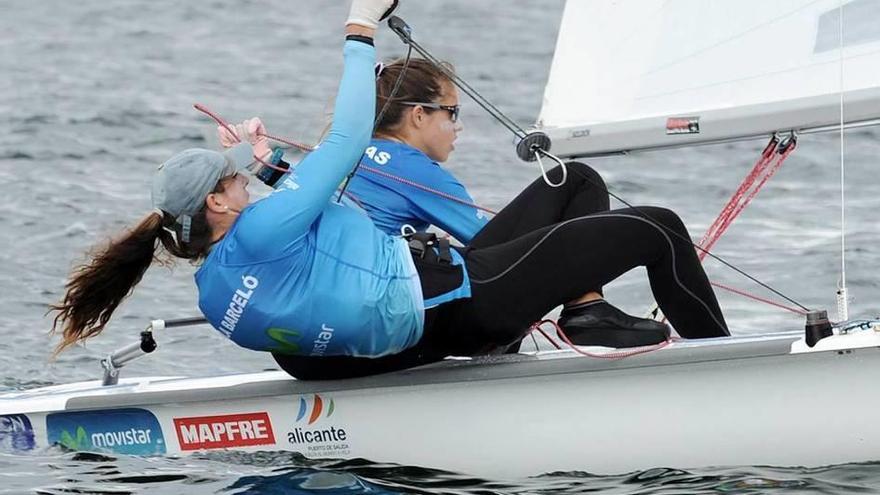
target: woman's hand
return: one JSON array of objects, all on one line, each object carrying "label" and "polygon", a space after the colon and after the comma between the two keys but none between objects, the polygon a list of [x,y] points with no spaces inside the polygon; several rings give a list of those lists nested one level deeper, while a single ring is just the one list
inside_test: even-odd
[{"label": "woman's hand", "polygon": [[359,26],[374,30],[378,27],[379,22],[389,16],[396,7],[398,2],[397,0],[353,0],[348,18],[346,22],[346,27],[355,26]]},{"label": "woman's hand", "polygon": [[266,159],[271,153],[266,136],[266,130],[264,125],[258,117],[253,117],[231,127],[234,132],[234,135],[225,126],[218,126],[218,132],[221,145],[227,148],[235,145],[244,140],[250,143],[253,147],[254,155],[262,159]]}]

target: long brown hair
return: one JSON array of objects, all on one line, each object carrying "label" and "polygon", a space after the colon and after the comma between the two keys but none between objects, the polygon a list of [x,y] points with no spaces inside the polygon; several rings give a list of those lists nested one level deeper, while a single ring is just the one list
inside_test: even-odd
[{"label": "long brown hair", "polygon": [[[62,339],[55,349],[54,355],[79,342],[101,333],[118,305],[131,293],[153,261],[165,266],[173,265],[173,257],[187,259],[197,263],[207,257],[211,244],[211,230],[207,222],[205,207],[192,217],[190,242],[178,242],[182,233],[182,228],[169,213],[154,211],[149,214],[134,227],[94,252],[86,263],[75,268],[66,284],[66,293],[60,303],[50,305],[50,312],[58,311],[53,321],[52,334],[61,329]],[[213,192],[224,192],[222,181],[217,184]],[[171,257],[155,251],[160,244]]]},{"label": "long brown hair", "polygon": [[[406,70],[396,90],[392,97],[392,92],[404,68],[405,59],[397,59],[384,66],[377,78],[377,87],[376,116],[384,109],[384,113],[376,126],[376,133],[392,133],[402,120],[405,110],[410,107],[394,103],[406,101],[431,103],[439,100],[443,95],[444,84],[452,84],[451,79],[445,74],[443,70],[427,60],[419,58],[412,58],[406,65]],[[442,62],[442,67],[450,73],[454,73],[454,67],[446,62]],[[424,108],[430,112],[434,109]],[[386,105],[390,98],[391,103]]]}]

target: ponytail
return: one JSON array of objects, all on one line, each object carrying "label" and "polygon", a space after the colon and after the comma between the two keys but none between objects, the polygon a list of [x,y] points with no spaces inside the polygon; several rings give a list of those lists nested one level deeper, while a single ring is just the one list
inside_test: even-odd
[{"label": "ponytail", "polygon": [[[155,209],[135,227],[119,239],[111,241],[109,245],[92,257],[91,261],[76,268],[67,283],[65,296],[59,304],[50,305],[50,311],[59,311],[53,321],[52,334],[61,328],[62,340],[55,349],[55,356],[72,345],[97,335],[102,331],[117,307],[132,291],[154,260],[165,266],[173,265],[173,259],[157,256],[156,249],[160,243],[173,257],[187,259],[194,263],[200,262],[206,258],[212,245],[211,229],[207,221],[206,211],[204,207],[191,218],[190,242],[180,243],[182,226],[169,214]],[[224,192],[224,186],[220,180],[212,192]]]},{"label": "ponytail", "polygon": [[162,228],[162,217],[156,212],[152,212],[132,230],[118,240],[114,240],[87,263],[76,268],[66,286],[66,293],[61,303],[50,306],[50,311],[59,311],[53,322],[53,333],[60,327],[62,331],[62,340],[55,349],[55,355],[76,343],[98,334],[102,331],[116,308],[140,280],[153,260],[157,239]]}]

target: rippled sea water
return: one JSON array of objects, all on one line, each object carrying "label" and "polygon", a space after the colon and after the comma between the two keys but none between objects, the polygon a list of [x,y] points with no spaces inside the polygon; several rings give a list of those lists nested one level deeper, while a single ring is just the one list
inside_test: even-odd
[{"label": "rippled sea water", "polygon": [[[272,133],[314,142],[324,125],[341,68],[340,39],[348,2],[298,0],[173,2],[169,0],[81,1],[46,0],[9,4],[0,19],[0,287],[0,392],[98,377],[97,357],[132,340],[149,319],[185,317],[196,313],[191,266],[152,269],[100,338],[51,362],[46,305],[59,300],[68,270],[83,259],[86,251],[149,212],[149,179],[157,163],[185,147],[215,145],[213,125],[190,106],[200,101],[234,122],[259,114]],[[486,480],[419,467],[383,465],[364,460],[316,462],[288,454],[201,455],[180,459],[110,457],[50,450],[31,456],[0,455],[0,493],[561,493],[872,493],[880,490],[879,464],[854,464],[813,469],[753,466],[694,469],[677,465],[607,477],[571,471],[513,480]],[[717,246],[716,253],[808,306],[833,308],[840,263],[838,142],[836,136],[809,136]],[[405,1],[400,14],[413,26],[417,39],[439,57],[454,62],[461,76],[523,126],[533,123],[539,109],[563,4],[562,0],[511,2],[500,0]],[[754,142],[591,161],[616,193],[634,204],[660,204],[677,210],[695,235],[706,229],[764,145]],[[880,205],[875,169],[880,150],[875,130],[847,134],[847,273],[854,317],[878,315],[880,292],[875,271],[880,265],[875,213]],[[516,161],[508,132],[464,99],[464,130],[449,166],[486,207],[500,208],[537,175],[535,166]],[[166,333],[159,352],[126,368],[126,374],[207,375],[275,368],[270,357],[236,348],[205,328]],[[799,316],[725,293],[719,295],[733,333],[757,333],[803,327]],[[635,313],[645,310],[651,300],[643,271],[637,270],[606,288],[609,299]],[[715,262],[707,263],[709,274],[717,281],[767,295]],[[404,54],[394,34],[382,31],[377,42],[383,58]]]}]

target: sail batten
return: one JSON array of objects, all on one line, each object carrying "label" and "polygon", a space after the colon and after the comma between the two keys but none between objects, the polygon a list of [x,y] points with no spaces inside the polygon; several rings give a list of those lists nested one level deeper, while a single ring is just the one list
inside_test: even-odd
[{"label": "sail batten", "polygon": [[[564,156],[584,156],[719,141],[794,129],[815,128],[839,123],[839,100],[843,92],[847,122],[863,122],[880,116],[880,0],[849,0],[843,6],[844,32],[842,52],[839,32],[840,0],[738,0],[569,0],[564,10],[557,46],[537,126],[552,136],[554,152]],[[841,88],[841,68],[845,77]]]}]

